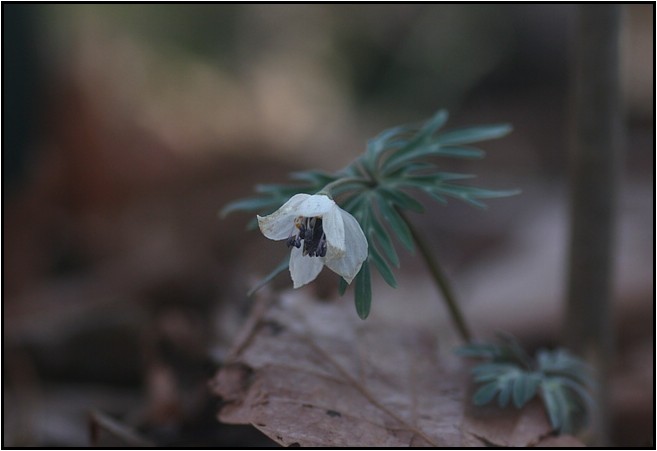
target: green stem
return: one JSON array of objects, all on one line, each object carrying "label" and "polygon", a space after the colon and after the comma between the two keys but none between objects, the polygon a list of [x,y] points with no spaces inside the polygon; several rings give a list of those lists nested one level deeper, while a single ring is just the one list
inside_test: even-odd
[{"label": "green stem", "polygon": [[430,251],[426,242],[411,223],[403,212],[398,211],[407,224],[415,242],[427,266],[439,289],[442,293],[448,309],[454,323],[461,337],[464,341],[469,342],[472,336],[467,325],[448,281],[443,271]]}]

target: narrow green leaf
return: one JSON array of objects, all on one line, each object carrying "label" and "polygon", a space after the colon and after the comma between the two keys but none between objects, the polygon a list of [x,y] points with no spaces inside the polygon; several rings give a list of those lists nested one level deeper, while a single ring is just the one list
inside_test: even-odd
[{"label": "narrow green leaf", "polygon": [[435,156],[452,157],[468,159],[477,159],[485,157],[485,152],[480,149],[469,147],[440,145],[432,146],[432,149],[427,152],[426,156]]},{"label": "narrow green leaf", "polygon": [[409,209],[416,212],[420,213],[424,213],[424,208],[422,204],[402,191],[398,189],[389,189],[385,187],[380,187],[376,190],[378,190],[382,197],[386,198],[390,203],[398,206],[403,209]]},{"label": "narrow green leaf", "polygon": [[377,203],[381,214],[389,224],[402,244],[411,252],[414,250],[414,246],[413,237],[410,230],[404,220],[399,214],[394,207],[389,204],[383,197],[377,195]]},{"label": "narrow green leaf", "polygon": [[340,297],[341,296],[343,296],[346,291],[346,290],[348,287],[348,283],[341,277],[339,277],[339,285],[338,289]]},{"label": "narrow green leaf", "polygon": [[394,288],[397,288],[397,283],[391,269],[376,249],[375,247],[371,246],[370,249],[370,259],[375,265],[378,271],[386,282],[389,285]]},{"label": "narrow green leaf", "polygon": [[537,390],[540,385],[542,378],[539,373],[530,373],[529,375],[525,393],[526,398],[526,402],[532,399],[537,394]]},{"label": "narrow green leaf", "polygon": [[471,179],[476,177],[475,175],[469,174],[438,172],[433,174],[419,175],[411,175],[400,178],[391,182],[391,186],[407,186],[411,187],[434,188],[448,181]]},{"label": "narrow green leaf", "polygon": [[403,153],[401,151],[395,152],[383,163],[383,173],[387,176],[397,173],[401,169],[415,160],[431,157],[449,157],[471,159],[477,159],[485,157],[485,152],[479,149],[465,147],[447,146],[443,146],[439,144],[432,144],[430,145],[419,146],[411,151]]},{"label": "narrow green leaf", "polygon": [[414,160],[421,158],[426,155],[427,150],[427,146],[419,146],[410,151],[405,152],[402,150],[396,152],[392,152],[382,165],[382,173],[387,177],[389,177],[403,168]]},{"label": "narrow green leaf", "polygon": [[284,271],[289,267],[289,262],[290,254],[288,253],[278,266],[273,269],[269,274],[259,281],[257,282],[255,286],[251,288],[247,294],[247,296],[252,296],[256,292],[267,284],[271,281],[277,276]]},{"label": "narrow green leaf", "polygon": [[476,376],[488,374],[494,375],[497,377],[517,370],[517,366],[513,364],[507,363],[497,363],[490,362],[484,363],[478,365],[472,369],[472,373]]},{"label": "narrow green leaf", "polygon": [[550,420],[550,423],[554,430],[559,431],[562,426],[562,422],[561,407],[557,398],[551,386],[547,384],[542,384],[541,389],[541,393],[544,403],[546,409]]},{"label": "narrow green leaf", "polygon": [[[342,203],[342,208],[353,215],[356,216],[362,205],[366,200],[368,196],[363,192],[352,196]],[[362,221],[358,221],[361,223],[362,228]]]},{"label": "narrow green leaf", "polygon": [[368,207],[369,211],[370,220],[369,224],[370,226],[368,235],[370,236],[370,241],[373,242],[372,238],[376,237],[376,241],[379,243],[389,262],[398,269],[400,264],[399,259],[389,235],[385,228],[376,216],[371,202]]},{"label": "narrow green leaf", "polygon": [[440,135],[436,138],[436,142],[443,145],[465,144],[492,139],[500,138],[508,134],[513,128],[507,124],[496,124],[494,125],[487,125],[464,128],[451,131]]},{"label": "narrow green leaf", "polygon": [[568,388],[575,393],[575,395],[579,397],[585,406],[591,409],[595,407],[595,402],[591,395],[585,387],[579,383],[573,380],[564,377],[560,377],[559,380],[562,385]]},{"label": "narrow green leaf", "polygon": [[590,387],[595,387],[594,373],[593,369],[582,360],[572,355],[562,348],[553,351],[541,350],[537,353],[537,359],[540,369],[545,373],[549,375],[560,375],[568,377]]},{"label": "narrow green leaf", "polygon": [[[408,160],[407,155],[414,155],[418,150],[418,148],[422,149],[434,133],[446,123],[448,116],[447,110],[440,110],[430,119],[423,125],[419,132],[402,147],[397,150],[392,152],[385,161],[381,164],[384,173],[388,173],[398,168],[397,163],[403,160]],[[416,157],[412,156],[411,159]]]},{"label": "narrow green leaf", "polygon": [[501,385],[498,400],[498,406],[502,408],[506,407],[510,400],[512,392],[514,376],[509,375],[502,380],[497,383]]},{"label": "narrow green leaf", "polygon": [[355,296],[355,303],[357,314],[362,320],[366,319],[370,312],[372,295],[371,288],[371,276],[369,266],[367,260],[363,264],[360,271],[355,278],[355,288],[354,292]]},{"label": "narrow green leaf", "polygon": [[392,138],[397,138],[401,135],[404,135],[419,129],[418,125],[402,125],[391,128],[385,130],[375,137],[369,140],[367,146],[367,152],[373,156],[376,157],[382,152],[392,147],[402,144],[403,142],[398,139],[394,141],[391,141]]},{"label": "narrow green leaf", "polygon": [[353,163],[352,163],[339,170],[335,172],[335,179],[347,177],[354,177],[359,176],[361,175],[358,170]]},{"label": "narrow green leaf", "polygon": [[426,122],[417,135],[413,140],[423,140],[428,138],[432,135],[446,123],[449,116],[447,110],[442,109],[435,113],[433,117]]},{"label": "narrow green leaf", "polygon": [[492,381],[497,381],[500,376],[499,374],[491,373],[478,373],[480,374],[473,375],[473,379],[476,383],[480,383]]},{"label": "narrow green leaf", "polygon": [[393,154],[384,164],[384,173],[387,175],[397,171],[414,160],[431,157],[451,157],[471,159],[484,158],[485,152],[479,149],[460,147],[444,147],[438,144],[433,144],[419,147],[410,152],[404,153],[398,152]]},{"label": "narrow green leaf", "polygon": [[483,203],[478,201],[477,199],[483,199],[503,197],[514,195],[521,192],[518,190],[490,190],[466,186],[442,184],[431,189],[430,191],[439,195],[442,194],[459,199],[478,207],[483,208],[487,207]]},{"label": "narrow green leaf", "polygon": [[446,205],[448,202],[446,198],[437,193],[432,190],[425,190],[434,200],[442,204]]},{"label": "narrow green leaf", "polygon": [[525,373],[521,372],[513,381],[512,400],[515,407],[520,408],[524,405],[525,401],[526,393],[526,389],[528,377]]},{"label": "narrow green leaf", "polygon": [[516,408],[520,408],[533,398],[536,393],[536,389],[539,380],[535,374],[523,372],[521,371],[514,380],[513,385],[513,391],[512,395],[513,403]]},{"label": "narrow green leaf", "polygon": [[472,199],[491,199],[501,197],[512,196],[521,192],[518,190],[492,190],[481,188],[476,188],[472,186],[452,185],[443,183],[433,188],[434,191],[461,199],[469,198]]},{"label": "narrow green leaf", "polygon": [[536,396],[537,389],[541,381],[541,376],[538,374],[533,372],[531,373],[526,373],[526,377],[524,378],[523,385],[519,390],[523,391],[519,395],[519,401],[521,402],[520,406],[524,405]]},{"label": "narrow green leaf", "polygon": [[462,192],[474,197],[481,199],[491,199],[495,198],[506,197],[516,195],[521,193],[521,190],[517,189],[501,190],[496,190],[486,189],[469,186],[461,186]]},{"label": "narrow green leaf", "polygon": [[431,171],[436,171],[437,169],[436,165],[428,162],[421,162],[410,162],[393,171],[386,172],[386,177],[390,180],[414,176],[420,176],[420,173]]},{"label": "narrow green leaf", "polygon": [[344,183],[339,186],[331,188],[331,196],[336,197],[340,196],[344,193],[352,192],[359,193],[365,191],[367,188],[366,182],[364,180],[360,181],[354,181],[348,183]]},{"label": "narrow green leaf", "polygon": [[560,432],[569,434],[574,432],[574,426],[571,403],[562,385],[559,384],[554,387],[554,395],[559,407],[559,411],[561,418],[561,425]]},{"label": "narrow green leaf", "polygon": [[477,406],[482,406],[489,403],[495,396],[498,390],[498,386],[497,382],[491,382],[482,386],[474,393],[473,398],[473,403]]}]

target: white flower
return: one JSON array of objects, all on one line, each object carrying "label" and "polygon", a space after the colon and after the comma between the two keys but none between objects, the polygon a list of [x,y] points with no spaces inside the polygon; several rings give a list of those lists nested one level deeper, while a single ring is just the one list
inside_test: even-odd
[{"label": "white flower", "polygon": [[349,283],[355,278],[368,254],[368,246],[366,238],[359,224],[353,216],[339,207],[332,199],[325,195],[296,194],[275,212],[265,217],[257,216],[260,229],[267,238],[274,240],[287,240],[288,247],[292,247],[289,267],[294,288],[300,287],[314,280],[325,265],[341,276]]}]

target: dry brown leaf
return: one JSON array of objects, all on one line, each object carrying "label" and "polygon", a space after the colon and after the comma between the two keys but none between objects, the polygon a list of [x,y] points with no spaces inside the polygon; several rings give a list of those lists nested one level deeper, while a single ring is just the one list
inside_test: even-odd
[{"label": "dry brown leaf", "polygon": [[520,412],[514,409],[480,408],[471,407],[468,368],[446,350],[438,351],[436,335],[432,331],[417,327],[395,325],[375,315],[366,321],[359,320],[347,298],[333,302],[319,302],[308,297],[306,291],[289,292],[274,300],[263,299],[257,304],[228,360],[212,381],[213,391],[224,400],[218,416],[221,422],[253,425],[282,445],[383,447],[394,446],[535,446],[549,437],[553,446],[563,438],[550,437],[550,426],[539,402],[531,403]]}]

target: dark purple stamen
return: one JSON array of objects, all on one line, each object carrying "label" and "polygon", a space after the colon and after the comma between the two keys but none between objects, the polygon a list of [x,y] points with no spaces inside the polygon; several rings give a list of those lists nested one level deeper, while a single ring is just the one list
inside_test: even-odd
[{"label": "dark purple stamen", "polygon": [[313,217],[309,218],[300,218],[300,222],[297,233],[289,236],[286,243],[288,247],[294,246],[297,248],[301,248],[301,241],[303,241],[303,255],[311,257],[322,257],[326,256],[327,250],[327,243],[325,234],[322,225],[322,219],[318,217]]}]

